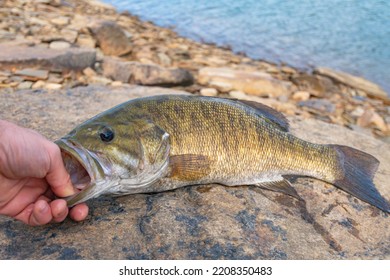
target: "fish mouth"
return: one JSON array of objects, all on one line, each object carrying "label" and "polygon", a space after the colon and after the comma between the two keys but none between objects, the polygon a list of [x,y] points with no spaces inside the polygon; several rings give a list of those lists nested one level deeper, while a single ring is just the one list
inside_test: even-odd
[{"label": "fish mouth", "polygon": [[65,168],[69,174],[73,185],[78,191],[77,193],[71,196],[64,198],[67,202],[68,207],[71,207],[75,205],[97,196],[105,190],[101,188],[97,188],[97,181],[102,181],[105,177],[107,168],[103,167],[97,155],[84,148],[76,142],[66,138],[62,138],[54,142],[60,147]]}]

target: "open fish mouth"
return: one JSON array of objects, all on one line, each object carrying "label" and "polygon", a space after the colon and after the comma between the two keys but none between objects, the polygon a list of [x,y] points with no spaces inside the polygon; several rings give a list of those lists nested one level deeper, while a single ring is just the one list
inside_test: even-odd
[{"label": "open fish mouth", "polygon": [[81,191],[91,184],[92,180],[90,175],[87,170],[86,167],[81,164],[73,155],[68,152],[64,150],[61,150],[61,152],[62,158],[64,162],[65,168],[70,175],[70,178],[72,183],[77,190]]},{"label": "open fish mouth", "polygon": [[60,147],[65,167],[70,175],[72,183],[79,192],[69,197],[65,198],[69,207],[71,207],[77,204],[97,196],[102,193],[105,189],[97,187],[96,181],[101,181],[105,178],[108,168],[103,166],[96,154],[90,152],[82,147],[77,143],[71,140],[64,138],[62,138],[54,142]]}]

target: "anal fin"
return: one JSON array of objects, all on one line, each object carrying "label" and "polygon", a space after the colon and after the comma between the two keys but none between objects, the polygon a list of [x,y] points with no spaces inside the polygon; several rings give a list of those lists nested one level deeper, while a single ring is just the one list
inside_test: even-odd
[{"label": "anal fin", "polygon": [[279,180],[271,181],[254,184],[256,186],[265,189],[286,194],[295,198],[299,200],[303,200],[292,186],[289,181],[283,178]]}]

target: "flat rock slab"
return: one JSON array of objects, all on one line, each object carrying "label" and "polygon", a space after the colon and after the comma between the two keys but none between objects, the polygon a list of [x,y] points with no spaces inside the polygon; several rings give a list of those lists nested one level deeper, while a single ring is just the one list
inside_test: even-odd
[{"label": "flat rock slab", "polygon": [[179,68],[165,68],[158,65],[144,64],[133,61],[124,61],[110,57],[104,57],[103,67],[104,75],[114,80],[123,81],[121,82],[140,85],[157,86],[177,86],[181,85],[183,86],[193,84],[193,76],[189,71]]},{"label": "flat rock slab", "polygon": [[[194,186],[156,194],[140,194],[116,198],[102,197],[89,202],[90,214],[84,222],[77,223],[68,219],[60,224],[52,224],[40,227],[31,227],[5,217],[0,217],[0,256],[4,259],[390,259],[390,220],[388,215],[324,182],[306,178],[295,178],[293,183],[303,202],[282,194],[246,186],[228,187],[217,185]],[[166,89],[131,86],[118,88],[106,87],[87,87],[52,92],[27,90],[14,93],[0,92],[0,117],[37,130],[53,140],[65,134],[77,124],[102,111],[131,98],[164,93],[179,93]],[[301,120],[293,119],[291,125],[292,133],[312,142],[345,144],[371,153],[381,161],[375,180],[377,187],[386,198],[390,200],[390,145],[368,136],[359,134],[342,127],[313,120]]]},{"label": "flat rock slab", "polygon": [[12,46],[4,44],[0,44],[0,69],[21,69],[31,67],[55,71],[70,70],[81,70],[88,67],[93,67],[96,59],[96,52],[94,49],[80,48],[70,48],[61,50],[38,47]]},{"label": "flat rock slab", "polygon": [[343,72],[335,71],[331,69],[323,67],[318,67],[320,68],[316,68],[314,72],[320,75],[328,77],[338,82],[349,86],[355,88],[365,91],[369,96],[387,98],[386,92],[380,87],[378,85],[363,78],[351,75]]}]

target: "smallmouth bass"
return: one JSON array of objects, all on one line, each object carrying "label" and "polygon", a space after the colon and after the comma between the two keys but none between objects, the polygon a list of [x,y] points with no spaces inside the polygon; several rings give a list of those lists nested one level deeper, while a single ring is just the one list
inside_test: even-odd
[{"label": "smallmouth bass", "polygon": [[330,183],[385,212],[390,212],[390,205],[381,195],[375,187],[372,179],[380,162],[371,155],[347,146],[314,144],[300,139],[289,133],[287,119],[280,113],[265,105],[253,102],[212,97],[168,95],[161,95],[130,100],[92,118],[73,129],[69,134],[56,141],[62,151],[64,162],[73,183],[81,191],[68,199],[68,205],[71,206],[102,195],[123,195],[139,193],[160,192],[190,185],[216,183],[228,186],[253,185],[299,197],[295,190],[286,178],[291,175],[312,177]]}]

